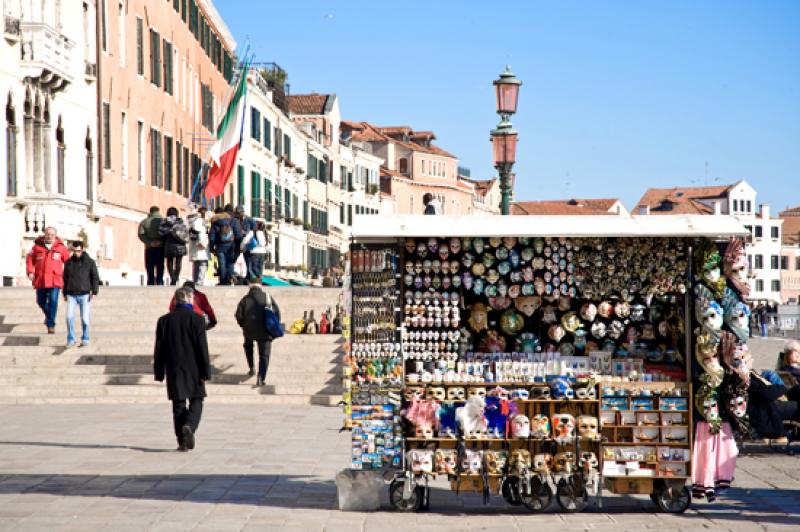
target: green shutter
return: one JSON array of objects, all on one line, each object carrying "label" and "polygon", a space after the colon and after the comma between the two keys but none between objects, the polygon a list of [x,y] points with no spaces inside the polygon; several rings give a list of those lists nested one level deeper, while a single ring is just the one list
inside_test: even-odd
[{"label": "green shutter", "polygon": [[239,165],[238,164],[237,171],[238,200],[238,205],[245,205],[245,174],[243,166]]},{"label": "green shutter", "polygon": [[266,207],[265,217],[268,221],[272,221],[273,217],[272,215],[273,211],[272,200],[272,184],[266,177],[264,180],[265,201]]}]

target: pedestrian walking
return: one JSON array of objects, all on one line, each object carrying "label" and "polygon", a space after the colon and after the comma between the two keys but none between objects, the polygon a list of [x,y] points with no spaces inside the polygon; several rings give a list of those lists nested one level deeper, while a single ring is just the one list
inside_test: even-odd
[{"label": "pedestrian walking", "polygon": [[211,220],[211,228],[209,234],[209,239],[212,253],[217,256],[219,279],[219,284],[226,286],[230,284],[233,276],[233,267],[238,254],[238,247],[237,243],[241,242],[242,236],[239,224],[229,212],[221,211],[213,216]]},{"label": "pedestrian walking", "polygon": [[175,292],[176,306],[174,310],[158,319],[154,352],[154,378],[159,382],[166,380],[168,398],[172,403],[173,425],[178,444],[178,451],[184,452],[195,448],[195,435],[200,423],[203,406],[203,400],[206,395],[205,384],[210,378],[210,368],[205,321],[193,311],[193,292],[181,287]]},{"label": "pedestrian walking", "polygon": [[157,285],[163,285],[164,263],[164,250],[159,230],[163,219],[158,206],[150,207],[149,215],[140,222],[138,230],[138,236],[140,240],[145,246],[145,261],[148,286]]},{"label": "pedestrian walking", "polygon": [[[216,326],[217,320],[214,311],[205,294],[196,289],[196,285],[191,281],[185,281],[182,288],[192,291],[193,297],[193,309],[199,316],[203,317],[206,323],[206,330],[209,330]],[[169,311],[173,311],[178,303],[174,295],[169,306]]]},{"label": "pedestrian walking", "polygon": [[198,211],[190,214],[187,218],[187,224],[189,228],[190,236],[188,251],[189,260],[192,262],[192,280],[196,286],[204,286],[208,269],[208,263],[210,258],[209,251],[209,239],[205,222],[205,208],[201,207]]},{"label": "pedestrian walking", "polygon": [[265,307],[269,306],[280,321],[280,310],[274,299],[262,289],[260,278],[251,278],[249,282],[250,290],[240,301],[235,314],[236,321],[242,329],[244,337],[244,350],[249,370],[247,375],[254,376],[254,355],[253,342],[257,344],[259,356],[258,374],[256,386],[264,385],[269,363],[272,338],[265,327]]},{"label": "pedestrian walking", "polygon": [[426,193],[423,195],[424,213],[426,215],[438,215],[442,214],[442,206],[439,200],[430,193]]},{"label": "pedestrian walking", "polygon": [[768,337],[768,323],[767,308],[765,304],[761,303],[758,308],[758,316],[760,327],[762,337]]},{"label": "pedestrian walking", "polygon": [[182,262],[183,258],[187,253],[187,244],[190,239],[190,233],[189,229],[183,220],[179,215],[177,208],[171,206],[167,211],[167,217],[162,221],[159,229],[159,233],[164,243],[164,254],[171,285],[173,286],[177,285],[182,267]]},{"label": "pedestrian walking", "polygon": [[245,209],[242,205],[238,205],[235,209],[234,214],[234,218],[239,225],[242,236],[242,240],[238,244],[238,250],[243,254],[248,273],[246,279],[250,277],[249,273],[251,269],[252,251],[244,245],[248,233],[256,231],[257,222],[253,219],[245,214]]},{"label": "pedestrian walking", "polygon": [[44,231],[44,235],[36,239],[33,246],[26,259],[26,273],[36,291],[36,300],[38,305],[44,313],[44,324],[46,325],[48,334],[55,334],[55,320],[57,313],[59,293],[63,285],[64,264],[69,259],[69,252],[64,244],[58,239],[56,229],[48,226]]},{"label": "pedestrian walking", "polygon": [[254,278],[261,279],[263,272],[264,265],[269,246],[266,233],[266,223],[258,221],[253,230],[249,230],[243,238],[241,247],[243,252],[248,253],[250,258],[246,257],[246,261],[248,270],[248,278]]},{"label": "pedestrian walking", "polygon": [[75,320],[76,307],[80,309],[82,332],[80,344],[81,348],[90,344],[90,330],[91,302],[93,298],[98,295],[100,281],[96,263],[85,251],[83,241],[77,240],[71,243],[72,256],[66,263],[64,270],[64,298],[67,304],[67,348],[76,347]]}]

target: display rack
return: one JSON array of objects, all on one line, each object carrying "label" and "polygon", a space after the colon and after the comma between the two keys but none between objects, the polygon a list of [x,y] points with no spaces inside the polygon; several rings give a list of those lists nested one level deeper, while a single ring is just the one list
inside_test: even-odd
[{"label": "display rack", "polygon": [[[487,218],[394,216],[353,228],[353,341],[350,360],[354,393],[371,380],[362,361],[389,356],[400,368],[374,392],[389,404],[402,393],[402,403],[392,410],[394,444],[402,434],[403,456],[382,464],[400,466],[390,486],[390,501],[398,510],[424,510],[430,504],[429,480],[446,477],[454,491],[501,495],[510,504],[543,512],[555,497],[564,512],[581,511],[594,495],[601,506],[603,488],[615,493],[648,493],[663,511],[680,512],[689,506],[691,497],[685,485],[692,472],[693,409],[690,363],[693,355],[691,252],[695,241],[741,234],[743,227],[728,217],[711,224],[699,217],[661,217],[663,221],[624,217],[499,217]],[[361,273],[378,268],[374,254],[380,250],[396,252],[396,262],[377,260],[386,272],[385,301],[379,292],[357,301],[378,305],[381,310],[357,308],[356,299],[364,295]],[[354,435],[354,467],[366,467],[363,458],[363,430]],[[375,333],[376,325],[389,336],[380,340],[360,336]],[[380,342],[396,344],[388,354],[381,351]]]}]

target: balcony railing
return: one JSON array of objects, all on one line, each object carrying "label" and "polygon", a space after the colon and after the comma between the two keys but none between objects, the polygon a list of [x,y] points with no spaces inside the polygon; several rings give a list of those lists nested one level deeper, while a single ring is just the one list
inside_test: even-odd
[{"label": "balcony railing", "polygon": [[42,69],[41,73],[35,73],[43,77],[39,82],[51,85],[54,90],[60,90],[65,84],[73,81],[73,72],[71,71],[73,42],[50,26],[43,23],[23,22],[21,28],[23,42],[22,51],[22,64],[23,68]]},{"label": "balcony railing", "polygon": [[17,41],[19,40],[21,34],[20,25],[20,19],[6,15],[4,28],[5,37],[10,40]]}]

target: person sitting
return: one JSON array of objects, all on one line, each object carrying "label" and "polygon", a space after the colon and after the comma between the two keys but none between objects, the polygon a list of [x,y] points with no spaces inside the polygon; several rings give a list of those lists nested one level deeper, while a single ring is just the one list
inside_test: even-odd
[{"label": "person sitting", "polygon": [[786,342],[783,350],[779,355],[778,363],[776,368],[781,378],[787,387],[793,387],[800,383],[800,340],[790,340]]},{"label": "person sitting", "polygon": [[756,433],[763,438],[777,439],[786,437],[786,430],[783,421],[791,421],[800,422],[800,385],[795,385],[789,388],[783,385],[774,384],[763,375],[755,371],[751,371],[748,392],[749,397],[747,410],[751,424]]}]

